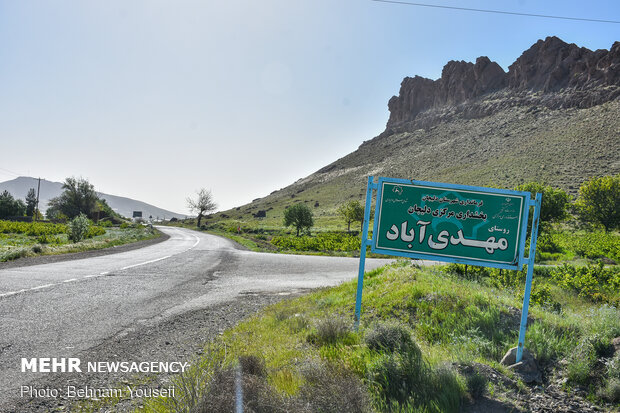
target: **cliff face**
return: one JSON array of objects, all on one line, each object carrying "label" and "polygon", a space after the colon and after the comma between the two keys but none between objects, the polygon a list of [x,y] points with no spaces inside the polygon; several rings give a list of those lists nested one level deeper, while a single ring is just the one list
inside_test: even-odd
[{"label": "cliff face", "polygon": [[[494,92],[502,91],[506,94],[523,97],[524,92],[539,92],[547,96],[526,99],[527,104],[541,104],[549,108],[568,107],[589,107],[617,98],[620,94],[620,42],[615,42],[610,50],[600,50],[594,51],[572,44],[568,44],[556,37],[549,37],[544,40],[540,40],[527,50],[510,66],[507,73],[495,62],[486,57],[479,57],[474,64],[462,61],[451,61],[443,67],[441,78],[435,81],[417,76],[413,78],[406,77],[401,84],[399,96],[393,96],[387,104],[391,114],[387,124],[388,129],[416,120],[419,114],[430,109],[446,106],[455,106]],[[510,104],[518,104],[518,98]]]}]

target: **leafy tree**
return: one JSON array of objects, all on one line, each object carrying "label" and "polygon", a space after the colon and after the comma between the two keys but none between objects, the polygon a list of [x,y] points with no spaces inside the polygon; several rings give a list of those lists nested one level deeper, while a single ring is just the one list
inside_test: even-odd
[{"label": "leafy tree", "polygon": [[26,215],[29,216],[34,216],[37,200],[36,193],[34,189],[35,188],[30,188],[27,194],[25,199],[26,201]]},{"label": "leafy tree", "polygon": [[[569,205],[570,196],[563,190],[536,182],[530,182],[519,186],[516,189],[520,191],[525,191],[533,194],[538,193],[542,194],[540,217],[540,228],[541,232],[547,232],[552,222],[558,222],[564,220],[567,216],[567,209]],[[530,222],[532,218],[530,214]]]},{"label": "leafy tree", "polygon": [[309,231],[309,230],[314,224],[313,218],[313,214],[309,207],[302,203],[298,203],[284,210],[284,226],[288,227],[292,225],[296,228],[297,232],[298,237],[301,230],[305,229]]},{"label": "leafy tree", "polygon": [[93,218],[96,214],[96,206],[99,199],[93,185],[83,178],[78,179],[71,177],[65,180],[62,187],[64,191],[60,196],[51,199],[48,204],[48,216],[62,214],[71,219],[81,214],[85,214],[88,217]]},{"label": "leafy tree", "polygon": [[198,213],[197,227],[200,227],[202,217],[205,215],[214,211],[217,209],[217,205],[214,200],[211,191],[203,188],[197,191],[197,198],[193,199],[188,197],[187,202],[188,208],[193,212]]},{"label": "leafy tree", "polygon": [[352,200],[347,203],[340,206],[337,211],[340,216],[344,219],[347,224],[347,231],[350,232],[350,228],[351,222],[360,222],[360,224],[363,224],[364,214],[364,208],[358,200]]},{"label": "leafy tree", "polygon": [[602,225],[607,232],[620,228],[620,174],[613,176],[605,176],[585,181],[580,187],[576,204],[580,216],[587,222],[593,222]]},{"label": "leafy tree", "polygon": [[14,197],[6,190],[0,194],[0,219],[7,218],[13,216],[23,216],[26,210],[26,206],[23,201],[14,199]]}]

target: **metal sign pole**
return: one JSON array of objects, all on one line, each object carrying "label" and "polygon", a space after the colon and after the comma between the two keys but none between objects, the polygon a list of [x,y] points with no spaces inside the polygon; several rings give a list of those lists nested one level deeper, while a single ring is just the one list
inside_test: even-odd
[{"label": "metal sign pole", "polygon": [[358,331],[361,313],[361,306],[365,265],[366,251],[368,243],[368,237],[370,214],[372,203],[373,177],[369,175],[367,185],[366,200],[364,212],[364,218],[361,242],[360,251],[360,259],[358,276],[357,287],[354,328]]},{"label": "metal sign pole", "polygon": [[537,193],[534,203],[534,213],[533,217],[528,260],[527,269],[526,283],[525,287],[522,314],[520,325],[519,335],[516,358],[517,363],[521,361],[523,353],[528,314],[532,283],[533,272],[535,259],[536,247],[538,231],[542,194]]}]

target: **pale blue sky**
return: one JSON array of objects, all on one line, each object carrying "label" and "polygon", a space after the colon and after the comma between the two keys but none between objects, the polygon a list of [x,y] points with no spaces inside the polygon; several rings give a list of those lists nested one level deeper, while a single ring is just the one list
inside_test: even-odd
[{"label": "pale blue sky", "polygon": [[[61,181],[68,176],[87,177],[99,191],[131,197],[185,214],[185,198],[201,187],[211,188],[222,209],[238,206],[289,184],[356,149],[363,142],[382,132],[388,119],[387,100],[398,92],[402,77],[419,75],[436,79],[447,60],[472,60],[484,54],[505,68],[538,39],[553,35],[591,49],[608,48],[619,38],[620,24],[591,23],[425,8],[360,0],[252,0],[204,1],[174,0],[70,1],[0,0],[0,182],[15,178],[14,173]],[[620,20],[620,1],[538,1],[428,0],[431,4],[615,20]]]}]

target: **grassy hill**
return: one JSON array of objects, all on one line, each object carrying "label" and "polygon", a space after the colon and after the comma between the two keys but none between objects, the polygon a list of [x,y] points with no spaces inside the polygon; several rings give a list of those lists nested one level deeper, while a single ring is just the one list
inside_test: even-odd
[{"label": "grassy hill", "polygon": [[[302,202],[313,208],[320,225],[324,227],[342,225],[335,215],[338,205],[352,199],[363,200],[367,176],[383,176],[473,185],[511,188],[521,183],[535,180],[561,188],[574,195],[583,181],[592,177],[620,173],[620,100],[615,100],[587,108],[552,109],[528,103],[510,106],[513,96],[505,92],[499,92],[476,99],[460,107],[445,106],[427,111],[422,118],[391,134],[385,133],[363,143],[357,150],[291,185],[240,207],[219,213],[216,217],[252,222],[258,220],[252,216],[261,210],[266,211],[266,217],[261,219],[261,227],[280,226],[284,208],[298,202]],[[491,115],[472,117],[466,107],[491,108]]]}]

